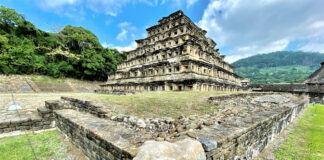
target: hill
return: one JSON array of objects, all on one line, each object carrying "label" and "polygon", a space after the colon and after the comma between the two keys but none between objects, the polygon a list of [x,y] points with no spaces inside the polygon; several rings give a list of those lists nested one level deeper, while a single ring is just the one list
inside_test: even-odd
[{"label": "hill", "polygon": [[245,78],[250,78],[253,83],[281,83],[300,82],[304,80],[308,76],[320,67],[320,63],[324,61],[324,54],[313,52],[291,51],[280,51],[266,54],[261,54],[253,56],[243,59],[237,61],[232,64],[235,68],[234,72],[239,75]]},{"label": "hill", "polygon": [[24,16],[11,9],[0,5],[0,74],[31,74],[48,75],[54,77],[67,77],[92,80],[106,80],[106,75],[110,72],[116,70],[116,64],[124,59],[125,55],[114,49],[103,48],[99,42],[98,38],[90,31],[81,27],[66,26],[63,30],[58,33],[49,33],[36,28],[32,23],[26,20]]}]

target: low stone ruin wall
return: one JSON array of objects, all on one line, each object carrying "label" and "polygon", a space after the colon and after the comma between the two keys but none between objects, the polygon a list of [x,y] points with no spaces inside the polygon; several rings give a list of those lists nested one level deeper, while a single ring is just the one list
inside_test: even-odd
[{"label": "low stone ruin wall", "polygon": [[221,126],[214,126],[208,129],[204,130],[196,131],[192,133],[193,137],[197,138],[203,145],[208,159],[251,159],[263,150],[289,123],[293,121],[300,112],[300,111],[308,106],[309,102],[307,97],[301,97],[302,99],[290,104],[286,104],[284,107],[266,111],[258,112],[254,113],[250,115],[251,117],[242,118],[242,119],[230,122]]},{"label": "low stone ruin wall", "polygon": [[34,91],[32,87],[30,86],[26,80],[27,78],[24,76],[12,75],[6,76],[8,75],[1,75],[0,73],[0,93],[11,93],[12,91],[16,93],[33,93]]},{"label": "low stone ruin wall", "polygon": [[299,94],[308,94],[311,102],[319,103],[320,104],[324,104],[324,85],[320,84],[315,84],[295,83],[284,83],[282,84],[252,84],[246,87],[245,90],[259,91],[264,92],[287,92]]},{"label": "low stone ruin wall", "polygon": [[[117,115],[111,111],[102,106],[94,104],[92,102],[66,97],[62,97],[60,102],[62,106],[94,115],[101,119],[111,120],[111,123],[117,123],[127,129],[130,129],[130,133],[139,134],[146,136],[150,139],[158,141],[165,141],[174,142],[182,138],[187,137],[198,140],[204,148],[207,159],[251,159],[264,149],[268,143],[276,137],[298,114],[303,108],[307,107],[309,102],[307,96],[286,94],[277,94],[272,97],[273,93],[252,93],[248,94],[244,94],[222,95],[208,98],[208,101],[218,106],[225,106],[230,105],[235,107],[222,111],[217,115],[207,115],[187,118],[183,117],[176,119],[167,118],[149,119],[140,119],[134,116],[124,115]],[[240,107],[244,110],[251,110],[248,115],[241,114],[242,110],[235,110]],[[145,142],[141,140],[135,145],[140,146]]]},{"label": "low stone ruin wall", "polygon": [[50,79],[52,77],[42,76],[20,75],[4,75],[0,74],[0,93],[12,93],[10,92],[19,93],[30,93],[51,92],[70,92],[89,93],[93,93],[95,89],[98,90],[100,89],[100,84],[104,83],[105,82],[91,81],[87,81],[67,78],[64,82],[52,82],[33,81],[33,78],[46,77]]},{"label": "low stone ruin wall", "polygon": [[111,113],[111,111],[107,109],[106,109],[102,106],[94,104],[92,101],[83,100],[75,99],[77,98],[65,97],[61,97],[61,101],[66,108],[70,108],[78,111],[85,112],[89,113],[95,116],[100,118],[104,118],[110,115]]},{"label": "low stone ruin wall", "polygon": [[47,129],[55,127],[53,123],[54,117],[51,116],[49,112],[44,112],[40,109],[39,108],[38,112],[24,111],[19,111],[20,113],[16,111],[1,112],[0,115],[0,134],[2,133],[6,133],[14,131],[34,130],[34,131],[38,130]]},{"label": "low stone ruin wall", "polygon": [[69,137],[72,143],[82,150],[90,159],[117,159],[130,160],[135,156],[129,150],[125,150],[124,147],[128,145],[128,140],[124,139],[117,134],[119,134],[127,136],[131,136],[132,133],[125,129],[125,130],[119,126],[112,122],[107,120],[97,118],[89,117],[89,115],[80,115],[80,113],[73,110],[59,110],[55,111],[56,119],[56,124],[62,133]]},{"label": "low stone ruin wall", "polygon": [[256,96],[269,95],[273,94],[274,93],[267,92],[261,93],[263,92],[259,93],[261,92],[258,92],[254,93],[239,93],[235,94],[221,95],[213,96],[208,98],[209,103],[218,104],[217,102],[225,101],[228,100],[238,98],[244,98]]},{"label": "low stone ruin wall", "polygon": [[[73,99],[72,98],[62,97],[62,101],[46,101],[46,106],[42,109],[47,111],[47,113],[52,113],[50,116],[55,118],[55,123],[62,133],[68,137],[74,145],[81,149],[85,155],[86,155],[91,159],[118,159],[129,160],[135,157],[137,151],[138,145],[134,142],[139,139],[144,140],[146,138],[130,129],[128,129],[121,125],[120,123],[103,118],[99,118],[101,114],[95,114],[95,108],[99,108],[90,103],[89,101],[85,101]],[[76,106],[71,106],[65,102],[67,101]],[[87,106],[87,109],[83,108]]]},{"label": "low stone ruin wall", "polygon": [[[154,148],[165,148],[165,146],[173,146],[177,153],[177,157],[188,154],[192,157],[199,156],[201,160],[230,159],[252,159],[268,145],[289,123],[295,119],[302,109],[308,106],[309,102],[308,96],[283,93],[278,94],[264,93],[248,93],[246,94],[220,95],[208,98],[208,101],[220,110],[217,112],[199,116],[193,116],[187,117],[181,116],[175,119],[169,118],[140,118],[135,116],[118,114],[102,106],[89,101],[66,97],[62,97],[60,100],[46,101],[45,107],[38,108],[38,113],[32,122],[24,123],[22,121],[20,126],[33,126],[41,128],[57,127],[70,139],[72,143],[78,147],[91,159],[141,159],[141,157],[152,157],[152,153],[159,153],[153,148],[149,150],[150,146],[157,146]],[[172,151],[164,150],[162,156],[172,158]],[[194,144],[195,147],[184,148],[179,144]],[[5,125],[0,123],[0,131],[4,132]],[[23,127],[11,126],[11,128],[19,129],[25,129]],[[183,153],[185,150],[190,150],[190,153]],[[10,121],[8,126],[15,123]],[[11,129],[6,129],[5,131],[11,131]]]},{"label": "low stone ruin wall", "polygon": [[308,86],[306,84],[298,83],[283,83],[281,84],[252,84],[249,86],[248,87],[252,89],[254,91],[272,92],[291,92],[298,93],[296,92],[304,93],[308,92]]},{"label": "low stone ruin wall", "polygon": [[309,93],[310,101],[310,102],[314,102],[318,104],[324,104],[324,94],[320,93]]}]

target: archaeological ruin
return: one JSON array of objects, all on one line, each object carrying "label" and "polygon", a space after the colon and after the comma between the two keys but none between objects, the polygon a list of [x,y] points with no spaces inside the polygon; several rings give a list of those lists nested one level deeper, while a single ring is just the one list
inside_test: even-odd
[{"label": "archaeological ruin", "polygon": [[[215,42],[211,39],[206,37],[206,31],[198,28],[181,10],[159,20],[157,25],[147,28],[148,38],[137,40],[137,48],[127,53],[127,60],[119,64],[116,72],[108,75],[108,80],[103,84],[96,82],[86,82],[67,79],[60,83],[36,80],[42,77],[32,77],[25,75],[0,75],[0,96],[7,97],[0,109],[0,135],[9,135],[13,132],[27,131],[31,132],[48,129],[57,129],[75,146],[86,156],[92,160],[142,160],[163,159],[186,160],[224,160],[257,159],[261,152],[278,137],[280,133],[301,115],[302,111],[309,106],[310,101],[324,103],[324,62],[321,68],[308,77],[303,83],[271,84],[251,84],[249,79],[243,80],[233,72],[234,67],[224,61],[224,56],[220,54]],[[145,97],[151,101],[142,101],[149,114],[144,116],[134,114],[143,111],[136,108],[142,95],[147,94],[133,94],[125,96],[110,95],[93,93],[100,85],[100,93],[129,93],[155,91],[235,91],[246,89],[259,92],[227,92],[223,94],[210,92],[201,99],[195,96],[179,100],[178,97],[183,97],[187,92],[151,92],[147,95],[163,98],[157,99]],[[179,95],[175,99],[181,101],[192,99],[200,104],[183,103],[181,107],[177,106],[165,105],[167,109],[178,107],[180,114],[175,117],[159,109],[163,107],[157,105],[153,110],[154,103],[161,103],[170,100],[162,96],[164,94]],[[35,99],[40,99],[39,95],[55,93],[61,98],[54,100],[43,100],[41,105],[35,105]],[[18,110],[8,110],[8,105],[15,104],[14,95],[20,93],[22,109]],[[31,94],[31,101],[28,105],[25,95]],[[158,117],[152,116],[152,112],[162,112]],[[129,98],[127,104],[122,104],[123,98]],[[183,113],[186,109],[190,111],[189,116]],[[188,92],[193,93],[205,94],[205,92]],[[82,96],[78,93],[88,93]],[[92,96],[93,99],[83,98]],[[122,108],[123,112],[115,108]]]},{"label": "archaeological ruin", "polygon": [[324,103],[324,62],[322,62],[320,68],[314,72],[301,83],[287,83],[267,84],[252,84],[248,85],[243,88],[245,90],[257,91],[266,92],[287,92],[299,94],[308,94],[311,102],[314,102],[322,104]]},{"label": "archaeological ruin", "polygon": [[202,115],[193,115],[188,117],[180,116],[176,118],[163,117],[157,118],[144,118],[131,115],[125,115],[114,112],[106,107],[90,101],[68,97],[63,97],[59,100],[52,100],[46,101],[44,107],[40,107],[35,111],[24,113],[21,110],[22,117],[17,117],[14,111],[6,111],[0,112],[0,134],[14,131],[25,130],[40,130],[56,127],[63,134],[88,157],[92,159],[123,160],[150,160],[165,157],[166,159],[189,160],[198,160],[251,159],[255,158],[282,130],[286,128],[309,103],[308,97],[304,95],[296,95],[285,93],[243,93],[239,94],[233,94],[212,96],[207,99],[209,103],[219,106],[225,106],[220,108],[219,112]]},{"label": "archaeological ruin", "polygon": [[205,36],[207,32],[195,25],[182,11],[178,11],[159,20],[157,25],[147,28],[148,37],[143,39],[136,40],[137,44],[137,49],[127,52],[127,60],[119,64],[116,72],[108,75],[107,83],[101,86],[101,91],[107,93],[116,91],[129,92],[154,91],[191,91],[189,90],[206,91],[216,90],[225,91],[237,91],[240,87],[240,77],[233,72],[233,66],[224,61],[224,55],[220,55],[219,50],[215,48],[216,44],[213,40]]}]

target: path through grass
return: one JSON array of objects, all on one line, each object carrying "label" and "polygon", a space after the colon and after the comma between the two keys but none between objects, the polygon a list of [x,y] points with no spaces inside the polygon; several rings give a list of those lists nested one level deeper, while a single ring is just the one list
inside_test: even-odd
[{"label": "path through grass", "polygon": [[277,149],[275,151],[276,158],[282,160],[324,160],[324,105],[316,105],[317,113],[315,117],[312,115],[315,111],[315,106],[314,108],[311,104],[307,109],[303,117],[301,118],[291,134],[289,136],[287,140]]}]

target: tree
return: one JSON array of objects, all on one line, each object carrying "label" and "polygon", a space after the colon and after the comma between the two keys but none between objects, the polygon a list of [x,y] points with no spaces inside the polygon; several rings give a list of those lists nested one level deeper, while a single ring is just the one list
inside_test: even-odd
[{"label": "tree", "polygon": [[120,53],[116,50],[110,49],[104,49],[99,42],[98,38],[90,31],[81,27],[74,27],[70,25],[66,26],[63,30],[58,33],[49,33],[38,29],[30,22],[25,20],[24,16],[15,12],[15,10],[0,6],[0,74],[43,74],[55,77],[68,77],[95,80],[106,80],[107,73],[115,71],[117,63],[126,58],[125,54]]},{"label": "tree", "polygon": [[22,23],[25,19],[23,15],[19,14],[13,9],[7,8],[3,6],[0,6],[0,24],[2,29],[4,29],[9,32],[12,27],[13,26],[17,26]]}]

